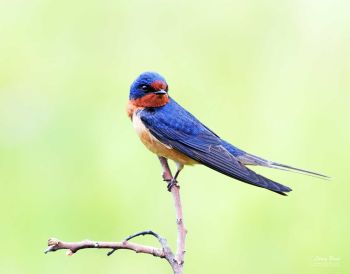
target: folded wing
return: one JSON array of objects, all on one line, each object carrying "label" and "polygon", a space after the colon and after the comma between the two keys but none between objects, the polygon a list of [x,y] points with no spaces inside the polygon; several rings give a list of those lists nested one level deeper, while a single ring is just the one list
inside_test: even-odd
[{"label": "folded wing", "polygon": [[[150,132],[159,140],[166,145],[170,146],[191,158],[215,170],[228,176],[252,185],[270,190],[283,195],[287,195],[283,192],[288,192],[292,190],[287,187],[262,176],[257,174],[240,163],[234,155],[233,155],[223,146],[222,141],[218,136],[202,124],[193,116],[173,101],[160,110],[154,111],[142,110],[139,114],[141,119]],[[174,113],[173,116],[168,114]]]}]

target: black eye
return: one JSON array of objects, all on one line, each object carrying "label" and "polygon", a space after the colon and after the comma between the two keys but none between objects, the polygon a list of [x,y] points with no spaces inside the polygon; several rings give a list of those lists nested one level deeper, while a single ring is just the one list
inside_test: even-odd
[{"label": "black eye", "polygon": [[148,90],[148,86],[147,85],[143,85],[142,87],[141,85],[141,89],[145,91],[147,91]]}]

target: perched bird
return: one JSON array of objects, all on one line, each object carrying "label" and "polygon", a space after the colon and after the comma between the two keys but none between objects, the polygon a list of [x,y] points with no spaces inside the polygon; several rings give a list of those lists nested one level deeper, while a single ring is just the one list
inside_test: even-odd
[{"label": "perched bird", "polygon": [[127,112],[140,139],[149,150],[156,154],[162,159],[166,158],[175,161],[177,168],[176,174],[172,180],[168,182],[168,191],[175,184],[178,175],[185,165],[202,164],[221,173],[233,178],[252,185],[270,190],[279,194],[284,195],[292,189],[262,176],[247,168],[246,165],[255,165],[297,172],[323,178],[328,178],[327,176],[317,173],[281,164],[264,159],[248,153],[236,147],[222,139],[169,96],[168,91],[168,84],[162,76],[154,72],[144,72],[131,85]]}]

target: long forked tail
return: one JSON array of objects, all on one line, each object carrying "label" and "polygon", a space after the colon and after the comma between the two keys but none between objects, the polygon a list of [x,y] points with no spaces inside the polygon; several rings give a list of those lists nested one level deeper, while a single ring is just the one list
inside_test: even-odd
[{"label": "long forked tail", "polygon": [[311,171],[309,171],[302,169],[282,164],[267,160],[264,159],[254,155],[246,153],[237,157],[240,162],[245,165],[256,165],[261,166],[278,169],[286,171],[298,173],[323,179],[330,179],[330,177],[322,174]]}]

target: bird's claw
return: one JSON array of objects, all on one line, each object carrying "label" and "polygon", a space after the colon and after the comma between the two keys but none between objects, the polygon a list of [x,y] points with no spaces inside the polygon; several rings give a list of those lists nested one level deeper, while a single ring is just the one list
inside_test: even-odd
[{"label": "bird's claw", "polygon": [[165,175],[162,175],[163,179],[163,181],[170,182],[172,179],[173,178]]},{"label": "bird's claw", "polygon": [[173,179],[169,181],[168,182],[167,188],[170,193],[172,188],[173,187],[175,186],[178,187],[177,183],[179,183],[175,180],[177,179]]}]

